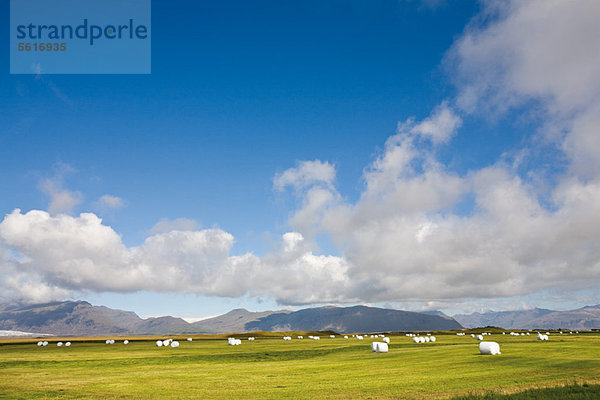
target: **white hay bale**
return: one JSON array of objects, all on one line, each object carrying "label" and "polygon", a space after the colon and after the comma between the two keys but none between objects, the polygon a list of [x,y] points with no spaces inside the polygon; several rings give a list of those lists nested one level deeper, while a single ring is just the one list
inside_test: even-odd
[{"label": "white hay bale", "polygon": [[57,342],[57,346],[59,347],[63,346],[63,342]]},{"label": "white hay bale", "polygon": [[473,338],[475,338],[475,335],[473,334],[469,335]]},{"label": "white hay bale", "polygon": [[171,342],[168,338],[167,340],[163,340],[163,347],[168,347],[170,344]]},{"label": "white hay bale", "polygon": [[71,346],[71,342],[66,342],[65,345],[66,346],[68,347]]},{"label": "white hay bale", "polygon": [[187,342],[188,341],[190,342],[194,340],[190,337],[191,338],[187,338]]},{"label": "white hay bale", "polygon": [[320,340],[320,337],[318,336],[313,336],[313,340]]},{"label": "white hay bale", "polygon": [[485,355],[492,355],[501,354],[499,344],[495,342],[494,342],[483,341],[479,343],[479,348],[480,354]]},{"label": "white hay bale", "polygon": [[505,332],[502,332],[502,335],[505,335]]},{"label": "white hay bale", "polygon": [[436,342],[436,337],[435,336],[431,336],[430,339],[431,342]]},{"label": "white hay bale", "polygon": [[389,350],[387,343],[381,342],[373,342],[372,345],[372,351],[376,352],[377,353],[387,353]]},{"label": "white hay bale", "polygon": [[42,341],[38,341],[40,342],[37,342],[37,345],[38,347],[43,346],[43,342]]},{"label": "white hay bale", "polygon": [[108,344],[106,345],[110,344],[110,340],[108,338],[105,342],[105,344]]},{"label": "white hay bale", "polygon": [[172,341],[170,344],[170,345],[172,348],[176,348],[179,347],[179,342],[177,341]]},{"label": "white hay bale", "polygon": [[285,336],[284,335],[283,340],[287,341],[291,341],[293,339],[289,336]]},{"label": "white hay bale", "polygon": [[163,345],[163,341],[161,340],[157,340],[155,343],[157,347],[162,347]]},{"label": "white hay bale", "polygon": [[253,341],[256,339],[254,337],[250,337],[249,336],[248,341]]},{"label": "white hay bale", "polygon": [[330,335],[330,338],[335,338],[335,335]]},{"label": "white hay bale", "polygon": [[303,339],[303,336],[301,335],[296,338],[300,339]]},{"label": "white hay bale", "polygon": [[348,339],[348,336],[346,335],[345,334],[344,339]]},{"label": "white hay bale", "polygon": [[430,337],[428,336],[424,336],[426,337],[423,337],[424,342],[429,343],[430,341]]},{"label": "white hay bale", "polygon": [[483,336],[481,335],[477,335],[476,339],[481,341],[482,339],[483,341]]},{"label": "white hay bale", "polygon": [[43,344],[43,346],[47,346],[48,345],[48,341],[44,341]]},{"label": "white hay bale", "polygon": [[383,337],[382,341],[385,343],[388,343],[389,345],[390,341],[389,337]]},{"label": "white hay bale", "polygon": [[130,342],[128,340],[124,340],[123,343],[125,345],[126,345]]},{"label": "white hay bale", "polygon": [[419,343],[420,341],[419,337],[413,337],[412,340],[414,343]]},{"label": "white hay bale", "polygon": [[359,335],[356,336],[357,340],[363,340],[363,336]]}]

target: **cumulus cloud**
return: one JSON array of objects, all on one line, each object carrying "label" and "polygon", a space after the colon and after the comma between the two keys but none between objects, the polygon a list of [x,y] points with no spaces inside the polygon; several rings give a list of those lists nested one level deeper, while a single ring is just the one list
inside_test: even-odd
[{"label": "cumulus cloud", "polygon": [[107,194],[102,196],[98,199],[98,205],[103,208],[114,209],[118,209],[123,207],[124,205],[124,201],[119,197]]},{"label": "cumulus cloud", "polygon": [[83,197],[81,193],[77,191],[72,191],[62,187],[62,180],[57,178],[49,178],[41,181],[39,185],[40,190],[50,198],[48,209],[49,212],[54,215],[62,213],[66,213],[68,214],[72,213],[74,208],[82,202]]},{"label": "cumulus cloud", "polygon": [[[83,213],[76,217],[63,214],[53,216],[44,211],[34,210],[24,213],[17,209],[7,215],[0,224],[0,239],[3,244],[1,267],[3,272],[2,293],[10,293],[12,299],[33,300],[60,298],[82,290],[118,292],[132,292],[143,290],[162,292],[184,292],[227,297],[238,297],[247,294],[254,296],[269,296],[287,304],[299,304],[325,299],[334,299],[345,291],[347,266],[341,257],[314,255],[300,233],[292,232],[283,235],[279,249],[261,258],[249,253],[238,255],[231,254],[234,239],[231,234],[219,229],[209,229],[193,231],[174,230],[150,235],[140,246],[126,247],[115,231],[93,213]],[[8,249],[19,256],[7,256]]]},{"label": "cumulus cloud", "polygon": [[411,132],[428,137],[435,144],[447,142],[456,131],[462,124],[462,119],[449,107],[447,102],[443,102],[434,109],[432,115],[411,128]]},{"label": "cumulus cloud", "polygon": [[57,163],[54,167],[54,174],[52,177],[43,179],[39,182],[38,187],[43,193],[49,197],[50,201],[48,207],[48,211],[53,215],[64,213],[71,214],[74,208],[82,202],[83,198],[82,194],[77,191],[73,191],[63,188],[63,181],[65,176],[75,171],[72,167],[64,163]]},{"label": "cumulus cloud", "polygon": [[274,188],[279,191],[284,190],[288,185],[298,190],[318,183],[329,187],[333,182],[335,178],[335,168],[332,164],[318,160],[312,161],[303,161],[299,163],[297,167],[288,169],[281,173],[276,175],[273,181]]},{"label": "cumulus cloud", "polygon": [[600,103],[600,53],[596,50],[600,27],[597,22],[600,17],[600,3],[593,0],[585,0],[574,2],[535,0],[526,2],[515,0],[506,2],[489,2],[485,4],[483,13],[471,23],[462,37],[457,40],[446,59],[460,91],[456,102],[465,110],[470,112],[499,113],[534,102],[547,120],[541,128],[544,132],[553,134],[549,138],[557,141],[571,161],[570,166],[574,173],[588,178],[600,174],[600,141],[597,129]]}]

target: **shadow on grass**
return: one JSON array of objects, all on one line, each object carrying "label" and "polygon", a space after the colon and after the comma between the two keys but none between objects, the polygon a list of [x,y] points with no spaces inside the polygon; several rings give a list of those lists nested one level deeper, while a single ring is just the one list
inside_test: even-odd
[{"label": "shadow on grass", "polygon": [[585,383],[581,385],[575,384],[551,388],[533,389],[529,389],[522,392],[511,394],[488,393],[484,394],[453,397],[452,400],[540,400],[591,400],[600,399],[600,385],[590,385]]}]

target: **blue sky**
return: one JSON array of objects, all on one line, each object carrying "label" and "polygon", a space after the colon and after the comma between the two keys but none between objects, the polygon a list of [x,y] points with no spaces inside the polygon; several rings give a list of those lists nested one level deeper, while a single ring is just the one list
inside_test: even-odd
[{"label": "blue sky", "polygon": [[[571,6],[540,3],[451,1],[240,1],[152,1],[152,73],[148,75],[9,75],[8,30],[3,30],[0,130],[0,209],[5,216],[0,233],[3,254],[0,280],[7,300],[83,299],[147,316],[167,314],[189,317],[215,315],[239,306],[255,310],[328,304],[373,304],[410,309],[443,309],[449,312],[539,306],[569,308],[600,301],[592,282],[600,277],[597,230],[587,225],[596,220],[599,170],[595,112],[600,93],[597,77],[587,71],[598,66],[589,32],[569,26],[585,26],[599,8],[592,1]],[[556,39],[562,35],[555,22],[565,23],[581,53]],[[79,213],[90,213],[103,220],[83,220]],[[538,26],[541,37],[529,32],[526,26]],[[2,13],[8,21],[8,2],[2,2]]]}]

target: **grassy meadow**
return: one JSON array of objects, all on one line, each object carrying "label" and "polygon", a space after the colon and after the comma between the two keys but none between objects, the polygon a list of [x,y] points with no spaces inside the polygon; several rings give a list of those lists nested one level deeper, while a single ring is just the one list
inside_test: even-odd
[{"label": "grassy meadow", "polygon": [[[390,353],[371,353],[370,344],[374,339],[366,337],[364,341],[338,336],[332,339],[322,333],[319,342],[306,338],[309,332],[292,333],[293,341],[282,341],[283,334],[255,334],[256,341],[247,341],[244,335],[235,336],[243,339],[241,346],[228,346],[226,336],[209,336],[191,335],[195,341],[189,342],[179,335],[180,348],[156,348],[154,337],[128,337],[130,344],[124,345],[121,337],[112,345],[106,345],[103,338],[52,338],[47,347],[36,347],[37,340],[14,339],[0,341],[0,399],[141,399],[156,398],[179,399],[408,399],[448,398],[496,393],[514,393],[533,388],[556,387],[575,383],[597,389],[600,382],[600,334],[551,334],[549,341],[537,341],[535,335],[518,337],[499,334],[484,337],[500,344],[502,355],[479,356],[478,342],[468,335],[436,334],[437,343],[414,344],[407,336],[391,336]],[[71,340],[71,347],[56,347],[57,340]],[[306,339],[296,340],[298,334],[303,334]]]}]

